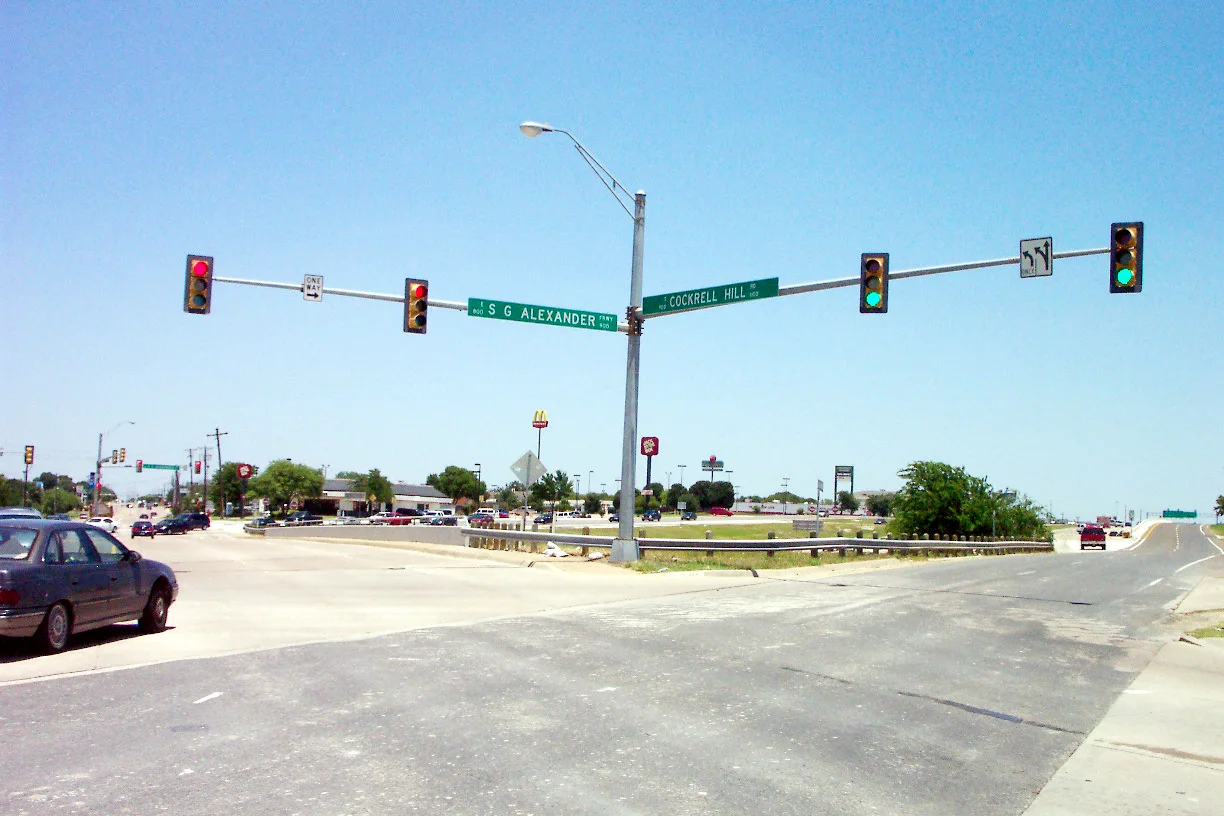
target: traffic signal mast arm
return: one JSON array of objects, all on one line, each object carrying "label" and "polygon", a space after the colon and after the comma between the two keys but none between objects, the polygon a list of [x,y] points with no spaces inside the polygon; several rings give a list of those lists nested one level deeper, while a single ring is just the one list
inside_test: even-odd
[{"label": "traffic signal mast arm", "polygon": [[[1022,259],[1018,256],[1008,258],[978,261],[957,264],[915,268],[906,270],[891,271],[888,278],[895,280],[951,272],[1019,264]],[[858,287],[861,282],[861,275],[851,277],[782,286],[778,287],[777,297],[847,287]],[[1110,248],[1076,250],[1052,253],[1051,260],[1058,259],[1110,254]],[[674,309],[669,311],[643,315],[644,320],[725,304],[713,303],[713,304]]]},{"label": "traffic signal mast arm", "polygon": [[[324,287],[321,291],[324,294],[375,300],[404,304],[407,300],[403,294],[390,294]],[[303,292],[303,284],[253,280],[229,277],[213,276],[213,282],[230,283]],[[427,305],[431,308],[449,309],[466,313],[468,309],[468,302],[449,301],[427,298]],[[623,333],[628,331],[628,322],[618,322],[618,331]]]}]

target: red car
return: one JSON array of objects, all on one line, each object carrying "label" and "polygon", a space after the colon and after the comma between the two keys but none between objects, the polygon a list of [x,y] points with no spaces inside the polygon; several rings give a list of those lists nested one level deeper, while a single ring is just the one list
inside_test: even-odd
[{"label": "red car", "polygon": [[733,516],[734,512],[728,508],[714,506],[709,509],[710,515],[721,516]]}]

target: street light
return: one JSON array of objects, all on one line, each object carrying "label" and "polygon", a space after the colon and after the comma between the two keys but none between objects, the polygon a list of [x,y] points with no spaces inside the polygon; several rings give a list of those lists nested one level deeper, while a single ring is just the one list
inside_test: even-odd
[{"label": "street light", "polygon": [[118,423],[113,427],[104,433],[99,433],[98,449],[95,476],[95,485],[92,503],[89,514],[93,515],[93,511],[99,502],[102,485],[102,452],[104,436],[113,432],[125,424],[135,425],[134,421],[126,420]]},{"label": "street light", "polygon": [[[622,448],[621,507],[631,509],[620,514],[617,537],[613,542],[610,558],[612,562],[636,561],[641,556],[634,535],[634,485],[637,449],[638,397],[641,333],[643,319],[641,315],[645,213],[645,192],[640,190],[633,195],[570,133],[547,124],[528,121],[520,124],[520,131],[531,139],[543,133],[561,133],[571,140],[579,154],[634,222],[629,305],[626,313],[628,330],[625,398]],[[625,200],[631,198],[634,208],[631,212]]]}]

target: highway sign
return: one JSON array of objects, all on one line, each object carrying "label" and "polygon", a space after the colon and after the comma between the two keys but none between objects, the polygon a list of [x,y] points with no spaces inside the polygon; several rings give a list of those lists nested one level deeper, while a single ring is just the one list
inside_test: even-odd
[{"label": "highway sign", "polygon": [[323,276],[309,275],[305,275],[303,283],[303,297],[305,301],[320,302],[323,294]]},{"label": "highway sign", "polygon": [[1162,514],[1162,518],[1185,518],[1192,519],[1197,517],[1197,511],[1169,510],[1164,510]]},{"label": "highway sign", "polygon": [[1020,277],[1027,278],[1052,275],[1052,238],[1027,239],[1020,242]]},{"label": "highway sign", "polygon": [[643,315],[652,315],[693,310],[778,296],[779,278],[770,278],[715,286],[645,297],[643,301],[642,311]]},{"label": "highway sign", "polygon": [[180,469],[180,465],[152,464],[145,463],[142,467],[145,469],[157,469],[174,470],[176,471]]},{"label": "highway sign", "polygon": [[469,298],[467,312],[469,316],[523,322],[572,327],[604,331],[617,331],[617,319],[616,315],[588,311],[473,298]]}]

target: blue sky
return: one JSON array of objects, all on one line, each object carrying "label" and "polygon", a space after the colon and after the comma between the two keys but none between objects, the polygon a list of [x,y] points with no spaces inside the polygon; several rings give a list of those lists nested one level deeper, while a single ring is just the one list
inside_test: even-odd
[{"label": "blue sky", "polygon": [[[0,332],[8,397],[0,408],[0,471],[19,476],[21,445],[37,444],[36,470],[87,474],[101,433],[128,419],[106,442],[148,462],[181,462],[219,426],[225,457],[262,465],[274,457],[419,481],[450,464],[481,466],[490,485],[510,480],[509,463],[536,444],[532,411],[549,410],[542,461],[612,490],[619,475],[625,356],[624,335],[484,320],[435,309],[425,337],[403,334],[401,306],[333,297],[311,305],[296,293],[218,284],[210,316],[182,313],[184,255],[213,254],[218,275],[294,282],[321,274],[329,287],[401,293],[405,276],[429,278],[434,299],[481,297],[621,313],[627,303],[632,224],[560,134],[525,139],[516,125],[531,118],[570,130],[631,190],[646,190],[645,294],[775,276],[786,284],[856,275],[861,251],[890,251],[893,269],[1009,256],[1022,238],[1053,235],[1056,251],[1106,246],[1111,221],[1146,222],[1144,293],[1110,296],[1103,257],[1058,261],[1052,278],[1020,281],[1016,266],[893,282],[887,316],[861,316],[850,288],[649,320],[643,340],[639,431],[662,439],[654,475],[696,481],[700,460],[719,455],[743,493],[830,488],[835,464],[854,464],[857,488],[899,488],[898,470],[918,458],[951,462],[1069,515],[1209,506],[1223,489],[1221,296],[1217,276],[1224,177],[1224,9],[1217,3],[630,4],[468,3],[418,4],[12,3],[0,7]],[[107,478],[123,491],[158,488],[162,477],[122,470]]]}]

